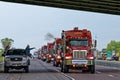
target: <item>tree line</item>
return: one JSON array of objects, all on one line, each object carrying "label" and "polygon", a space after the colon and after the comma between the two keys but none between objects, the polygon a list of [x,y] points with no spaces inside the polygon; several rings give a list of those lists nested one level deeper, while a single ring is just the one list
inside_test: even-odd
[{"label": "tree line", "polygon": [[[10,38],[6,38],[8,37],[1,39],[1,43],[3,48],[0,48],[0,52],[3,52],[9,49],[10,47],[11,49],[11,47],[14,42],[14,40]],[[120,41],[111,40],[107,45],[106,50],[112,52],[113,51],[120,52]]]},{"label": "tree line", "polygon": [[111,40],[110,43],[107,44],[107,49],[106,47],[107,51],[113,52],[111,51],[120,52],[120,41]]}]

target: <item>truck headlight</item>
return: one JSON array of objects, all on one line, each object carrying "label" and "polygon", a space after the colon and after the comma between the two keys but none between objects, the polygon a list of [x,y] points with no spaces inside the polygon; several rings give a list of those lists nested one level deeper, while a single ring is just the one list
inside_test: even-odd
[{"label": "truck headlight", "polygon": [[57,59],[61,59],[61,57],[59,56],[57,56]]},{"label": "truck headlight", "polygon": [[92,56],[89,57],[87,57],[87,59],[92,60],[95,58]]},{"label": "truck headlight", "polygon": [[10,61],[10,59],[11,58],[7,57],[6,56],[5,61]]},{"label": "truck headlight", "polygon": [[23,61],[27,61],[27,59],[25,58],[23,58]]},{"label": "truck headlight", "polygon": [[65,59],[68,60],[72,59],[72,56],[65,56]]}]

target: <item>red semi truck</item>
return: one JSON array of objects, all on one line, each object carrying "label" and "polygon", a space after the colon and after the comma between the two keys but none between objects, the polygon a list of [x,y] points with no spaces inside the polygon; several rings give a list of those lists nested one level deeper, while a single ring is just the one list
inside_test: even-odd
[{"label": "red semi truck", "polygon": [[55,38],[54,47],[54,57],[52,58],[54,58],[53,62],[53,66],[54,66],[58,67],[60,64],[61,58],[60,54],[61,56],[61,38]]},{"label": "red semi truck", "polygon": [[52,59],[53,49],[53,43],[48,43],[47,46],[47,62],[50,63]]},{"label": "red semi truck", "polygon": [[37,52],[38,54],[38,59],[41,59],[41,49],[39,48]]},{"label": "red semi truck", "polygon": [[[65,30],[63,30],[61,35],[62,43],[62,50],[61,59],[62,57],[61,62],[61,71],[65,73],[69,72],[70,67],[72,69],[78,69],[82,70],[82,72],[88,71],[92,73],[95,73],[95,68],[94,55],[93,51],[96,46],[96,44],[95,42],[93,47],[92,40],[92,36],[90,31],[86,29],[79,30],[78,27],[76,27],[72,30],[63,31]],[[96,40],[95,41],[96,43]]]},{"label": "red semi truck", "polygon": [[44,61],[46,61],[47,57],[47,45],[45,45],[41,47],[41,59]]}]

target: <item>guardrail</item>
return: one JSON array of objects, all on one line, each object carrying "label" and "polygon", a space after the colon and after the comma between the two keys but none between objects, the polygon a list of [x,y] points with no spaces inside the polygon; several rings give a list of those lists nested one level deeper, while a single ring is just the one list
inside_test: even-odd
[{"label": "guardrail", "polygon": [[111,67],[115,67],[120,68],[120,62],[118,61],[110,61],[100,60],[96,60],[95,63],[97,65],[106,66]]}]

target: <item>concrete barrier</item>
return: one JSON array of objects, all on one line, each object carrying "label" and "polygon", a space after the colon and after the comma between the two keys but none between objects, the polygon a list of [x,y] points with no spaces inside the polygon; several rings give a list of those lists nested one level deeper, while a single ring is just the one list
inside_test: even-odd
[{"label": "concrete barrier", "polygon": [[95,63],[97,65],[106,66],[111,67],[115,67],[120,68],[120,62],[116,61],[110,61],[100,60],[96,60]]}]

